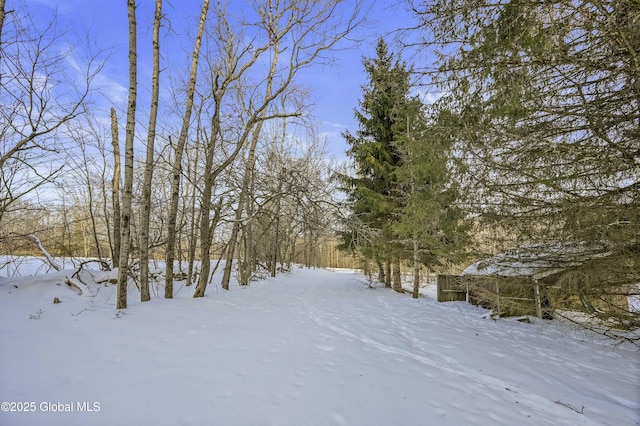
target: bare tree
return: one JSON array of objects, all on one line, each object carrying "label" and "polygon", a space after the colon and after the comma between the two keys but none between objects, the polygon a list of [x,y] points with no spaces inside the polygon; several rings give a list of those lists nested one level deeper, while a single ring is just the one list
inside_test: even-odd
[{"label": "bare tree", "polygon": [[167,221],[168,225],[167,244],[165,256],[166,266],[165,291],[165,298],[173,298],[173,276],[177,227],[176,227],[180,194],[180,183],[182,172],[182,160],[184,149],[188,136],[193,106],[201,44],[203,32],[209,9],[209,0],[204,0],[201,13],[194,47],[192,57],[186,98],[186,102],[181,131],[175,149],[175,156],[172,169],[171,194],[171,198]]},{"label": "bare tree", "polygon": [[[79,207],[86,212],[86,218],[82,217],[83,222],[86,219],[89,223],[89,231],[87,237],[91,239],[95,250],[92,250],[92,255],[102,259],[101,237],[98,228],[99,219],[98,218],[98,202],[99,198],[97,192],[100,184],[95,177],[105,175],[96,173],[99,166],[97,164],[99,158],[91,151],[95,150],[94,142],[99,141],[100,136],[95,130],[91,122],[87,120],[85,126],[74,131],[71,135],[73,139],[77,142],[77,148],[72,149],[73,154],[70,153],[68,161],[77,172],[68,177],[70,185],[64,185],[63,191],[68,192],[73,191],[80,192],[79,197]],[[85,248],[84,256],[88,258],[90,250],[88,244],[84,244]],[[77,183],[73,181],[77,179]]]},{"label": "bare tree", "polygon": [[133,180],[134,141],[137,92],[137,62],[136,11],[135,0],[127,0],[127,4],[129,27],[129,88],[125,144],[125,169],[122,202],[121,227],[121,247],[119,257],[117,309],[127,309],[127,284],[129,268],[128,262],[131,240],[131,227]]},{"label": "bare tree", "polygon": [[162,15],[162,0],[156,0],[155,7],[153,35],[153,60],[152,81],[151,106],[149,120],[144,177],[142,188],[141,214],[140,217],[140,240],[139,244],[140,254],[140,280],[141,300],[146,301],[150,300],[149,288],[149,231],[151,207],[151,188],[153,172],[154,158],[154,148],[156,133],[156,125],[158,109],[159,80],[160,68],[160,46],[159,37]]},{"label": "bare tree", "polygon": [[191,286],[197,273],[196,263],[196,252],[198,241],[197,228],[198,214],[199,210],[197,204],[198,196],[197,198],[198,188],[203,188],[202,179],[199,179],[198,166],[200,162],[201,148],[200,150],[199,143],[203,133],[201,126],[202,110],[204,102],[201,102],[197,115],[196,136],[196,148],[191,156],[187,151],[187,169],[186,173],[189,186],[185,188],[186,194],[186,198],[189,202],[188,209],[188,231],[187,235],[188,245],[187,273],[186,278],[186,286]]},{"label": "bare tree", "polygon": [[[287,126],[283,123],[279,128],[272,126],[271,132],[265,130],[264,147],[254,172],[254,187],[252,191],[250,215],[242,222],[252,225],[243,227],[242,241],[245,245],[244,266],[241,275],[259,271],[257,267],[262,265],[270,275],[275,276],[280,268],[287,269],[292,262],[304,262],[307,266],[326,265],[327,257],[323,251],[324,245],[320,243],[326,240],[332,233],[330,224],[336,207],[331,195],[335,185],[329,180],[331,165],[326,159],[326,149],[313,130],[301,138],[286,133]],[[305,241],[302,248],[303,257],[299,260],[296,242],[301,239]]]},{"label": "bare tree", "polygon": [[[194,297],[202,297],[209,281],[210,269],[210,255],[213,233],[220,219],[220,213],[222,206],[222,199],[217,203],[212,203],[213,189],[220,174],[232,165],[244,146],[249,133],[245,126],[243,133],[225,158],[215,165],[215,152],[220,149],[224,138],[221,120],[223,102],[231,86],[235,83],[239,83],[243,77],[266,51],[266,45],[255,49],[252,43],[245,43],[243,30],[232,27],[227,17],[227,10],[219,4],[217,11],[217,24],[213,29],[210,37],[218,45],[214,46],[223,59],[210,64],[209,69],[214,70],[211,79],[211,96],[213,103],[213,111],[211,115],[210,133],[205,150],[205,167],[203,171],[204,179],[201,197],[200,228],[200,249],[201,271]],[[212,218],[211,211],[215,210]]]},{"label": "bare tree", "polygon": [[[263,121],[260,121],[254,130],[250,146],[248,150],[248,155],[245,161],[245,168],[242,181],[231,234],[227,248],[226,259],[222,281],[222,288],[228,291],[235,249],[240,229],[243,210],[247,201],[249,186],[255,167],[257,142],[258,142]],[[241,280],[241,284],[246,285],[248,277],[245,273],[245,280]],[[268,85],[267,93],[270,93],[271,86]],[[272,62],[272,70],[274,65]]]},{"label": "bare tree", "polygon": [[[23,8],[5,11],[5,2],[1,1],[0,7],[0,225],[4,220],[5,214],[15,212],[25,206],[20,201],[26,198],[36,201],[39,191],[54,181],[64,167],[64,159],[59,155],[64,149],[63,132],[77,117],[85,113],[91,85],[102,65],[99,61],[100,54],[89,53],[90,57],[80,57],[73,47],[64,48],[60,42],[64,35],[57,27],[55,15],[45,26],[37,25]],[[74,60],[77,67],[67,66],[68,60]]]},{"label": "bare tree", "polygon": [[113,234],[112,261],[115,268],[119,267],[121,239],[121,235],[120,225],[121,221],[120,200],[120,185],[121,177],[119,135],[117,116],[116,110],[112,107],[110,112],[111,124],[111,140],[114,165],[111,187],[111,193],[113,213]]},{"label": "bare tree", "polygon": [[269,70],[267,76],[260,80],[264,95],[259,101],[255,97],[255,89],[245,98],[242,110],[247,117],[241,142],[248,141],[250,145],[247,152],[247,158],[232,230],[228,245],[222,287],[228,289],[236,243],[252,171],[255,166],[255,151],[263,123],[274,118],[293,117],[300,116],[301,103],[293,99],[285,102],[293,107],[291,111],[273,109],[271,104],[282,97],[292,98],[292,90],[295,76],[300,70],[321,59],[322,54],[330,49],[350,32],[359,21],[361,11],[358,3],[344,21],[338,21],[340,1],[331,1],[320,3],[310,0],[294,0],[290,1],[268,1],[263,4],[255,4],[257,16],[261,19],[253,25],[261,31],[254,44],[262,40],[265,51],[269,56]]}]

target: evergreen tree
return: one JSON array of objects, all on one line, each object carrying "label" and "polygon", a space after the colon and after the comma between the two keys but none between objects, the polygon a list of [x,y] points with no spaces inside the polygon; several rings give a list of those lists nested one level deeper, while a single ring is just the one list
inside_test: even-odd
[{"label": "evergreen tree", "polygon": [[351,147],[348,152],[356,167],[356,178],[341,177],[347,186],[352,213],[347,230],[343,235],[344,245],[353,245],[363,255],[376,261],[382,274],[382,262],[391,262],[394,267],[393,288],[402,292],[399,270],[400,260],[410,259],[414,267],[414,298],[418,295],[421,264],[432,268],[451,257],[465,242],[461,210],[453,206],[458,192],[450,182],[448,168],[449,139],[437,133],[435,124],[428,126],[423,103],[416,97],[411,95],[410,71],[404,63],[394,59],[382,38],[378,43],[375,58],[363,60],[369,78],[368,85],[363,86],[363,99],[356,114],[360,127],[355,136],[347,133],[345,137]]},{"label": "evergreen tree", "polygon": [[356,176],[352,178],[342,175],[341,179],[346,185],[345,189],[349,196],[349,202],[352,213],[347,226],[347,231],[342,234],[344,246],[354,246],[365,257],[375,259],[380,267],[383,261],[392,261],[398,278],[394,283],[394,289],[402,291],[399,280],[399,247],[394,242],[391,226],[396,217],[403,202],[398,191],[396,172],[401,165],[402,156],[393,142],[400,136],[395,133],[399,128],[396,122],[398,106],[406,101],[410,87],[410,73],[405,64],[393,59],[394,55],[390,53],[384,40],[380,39],[377,45],[375,58],[364,58],[363,64],[368,77],[368,84],[363,87],[363,96],[359,109],[354,112],[359,124],[359,129],[354,136],[345,132],[344,137],[351,147],[347,153],[354,161],[356,168]]},{"label": "evergreen tree", "polygon": [[450,157],[452,142],[440,129],[446,122],[447,114],[442,114],[443,118],[434,117],[433,122],[428,122],[422,103],[416,98],[407,101],[398,108],[397,132],[399,136],[394,142],[397,150],[401,153],[403,166],[396,173],[398,187],[406,201],[403,205],[398,218],[392,226],[392,230],[405,249],[407,258],[413,263],[413,297],[418,298],[420,279],[420,265],[424,265],[432,272],[435,267],[453,263],[459,263],[465,254],[468,243],[469,222],[464,220],[464,211],[457,205],[458,197],[458,188],[452,178]]}]

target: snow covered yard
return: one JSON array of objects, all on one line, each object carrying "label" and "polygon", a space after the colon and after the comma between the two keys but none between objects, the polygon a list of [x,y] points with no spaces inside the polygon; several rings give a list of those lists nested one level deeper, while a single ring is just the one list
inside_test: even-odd
[{"label": "snow covered yard", "polygon": [[[224,293],[211,286],[204,299],[191,299],[192,289],[181,287],[174,300],[155,299],[142,305],[132,291],[127,311],[115,311],[115,287],[102,287],[95,297],[80,296],[57,284],[59,273],[33,278],[0,278],[0,401],[9,402],[0,413],[0,425],[526,425],[640,425],[640,355],[636,348],[619,346],[554,322],[526,324],[510,320],[483,319],[485,311],[462,302],[438,303],[428,296],[415,300],[381,288],[369,289],[359,274],[306,269]],[[4,409],[30,409],[23,413]]]}]

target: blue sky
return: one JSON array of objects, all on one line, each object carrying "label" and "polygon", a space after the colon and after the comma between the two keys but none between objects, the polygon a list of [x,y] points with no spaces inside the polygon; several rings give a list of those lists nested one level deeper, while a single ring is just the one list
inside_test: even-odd
[{"label": "blue sky", "polygon": [[[297,81],[309,87],[311,100],[314,105],[313,113],[322,136],[326,137],[332,155],[343,156],[346,147],[340,133],[346,130],[354,133],[358,126],[353,113],[361,94],[361,86],[367,82],[362,65],[362,56],[373,56],[378,37],[383,36],[392,44],[393,31],[409,25],[412,18],[405,10],[405,2],[387,2],[379,0],[367,3],[369,10],[366,22],[353,35],[360,43],[343,42],[338,50],[333,53],[333,62],[329,65],[319,65],[301,72]],[[28,0],[27,5],[36,22],[46,19],[56,12],[62,28],[79,37],[90,34],[98,46],[110,50],[111,55],[97,82],[108,101],[121,111],[125,110],[128,82],[127,66],[128,40],[126,0]],[[164,0],[163,9],[171,23],[170,31],[165,28],[164,33],[170,35],[161,41],[164,57],[188,57],[193,37],[180,37],[185,31],[194,31],[201,4],[201,0]],[[151,55],[150,50],[154,0],[138,0],[137,18],[138,22],[139,79],[139,107],[146,110],[149,104],[143,101],[150,88]],[[231,2],[234,7],[242,8],[244,2]],[[9,0],[7,10],[12,7]]]}]

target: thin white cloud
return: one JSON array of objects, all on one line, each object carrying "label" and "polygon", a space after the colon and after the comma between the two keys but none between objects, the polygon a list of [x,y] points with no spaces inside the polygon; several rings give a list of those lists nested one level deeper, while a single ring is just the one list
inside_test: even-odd
[{"label": "thin white cloud", "polygon": [[77,6],[74,1],[66,0],[29,0],[30,6],[38,5],[46,7],[55,11],[62,13],[66,13],[72,10]]},{"label": "thin white cloud", "polygon": [[323,121],[322,124],[324,126],[342,129],[348,129],[348,126],[347,126],[343,124],[327,121]]},{"label": "thin white cloud", "polygon": [[105,73],[101,73],[94,79],[94,86],[106,99],[111,105],[117,106],[126,104],[128,93],[128,88],[107,76]]},{"label": "thin white cloud", "polygon": [[428,91],[428,89],[424,87],[416,87],[412,90],[412,94],[416,96],[426,105],[430,105],[434,103],[444,95],[444,92],[434,91]]},{"label": "thin white cloud", "polygon": [[[108,69],[104,68],[93,78],[92,85],[92,90],[100,94],[109,103],[116,106],[125,104],[128,94],[128,88],[119,83],[108,75]],[[69,54],[65,55],[65,60],[69,67],[75,74],[76,83],[80,86],[86,83],[87,72],[93,73],[95,70],[88,70],[88,63],[77,55],[73,54],[73,48],[69,46]]]},{"label": "thin white cloud", "polygon": [[319,135],[320,140],[325,141],[329,141],[334,140],[338,138],[341,138],[341,134],[336,132],[320,132]]}]

